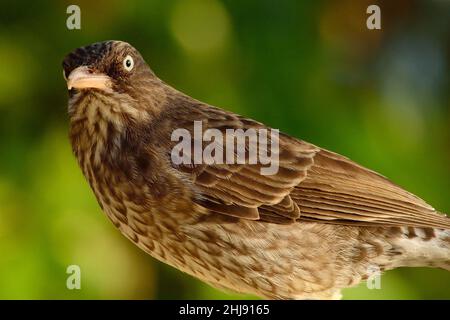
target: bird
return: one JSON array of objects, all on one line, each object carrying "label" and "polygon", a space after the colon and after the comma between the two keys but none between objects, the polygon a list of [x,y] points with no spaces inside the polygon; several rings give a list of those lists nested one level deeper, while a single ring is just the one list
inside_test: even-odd
[{"label": "bird", "polygon": [[[69,137],[73,153],[102,210],[123,235],[151,256],[218,289],[254,295],[266,299],[342,299],[341,290],[367,280],[376,272],[382,272],[400,267],[432,267],[450,270],[450,218],[381,175],[343,156],[281,132],[266,141],[277,142],[278,150],[273,149],[277,171],[263,175],[265,164],[246,160],[240,162],[194,161],[188,152],[181,154],[182,162],[173,157],[180,140],[174,139],[174,131],[188,133],[188,144],[203,147],[207,143],[194,132],[199,123],[204,133],[209,129],[224,135],[230,130],[275,130],[257,121],[199,101],[175,89],[156,76],[137,49],[125,41],[108,40],[77,48],[65,56],[62,64],[68,92]],[[222,138],[216,138],[215,150],[231,154],[231,161],[239,157]],[[244,152],[251,148],[254,141],[244,138]]]}]

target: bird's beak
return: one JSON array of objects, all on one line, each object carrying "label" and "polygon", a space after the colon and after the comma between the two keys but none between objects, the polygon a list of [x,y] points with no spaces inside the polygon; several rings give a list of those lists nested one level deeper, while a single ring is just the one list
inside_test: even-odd
[{"label": "bird's beak", "polygon": [[74,89],[72,88],[79,89],[83,89],[94,88],[103,90],[107,90],[111,88],[112,83],[110,77],[104,74],[100,73],[94,73],[86,66],[80,66],[73,70],[69,75],[67,79],[67,86],[69,90]]}]

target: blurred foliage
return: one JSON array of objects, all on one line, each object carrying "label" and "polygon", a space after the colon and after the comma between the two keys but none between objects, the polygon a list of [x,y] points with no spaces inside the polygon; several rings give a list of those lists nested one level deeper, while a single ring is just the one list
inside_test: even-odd
[{"label": "blurred foliage", "polygon": [[[139,49],[155,72],[168,83],[196,98],[264,122],[288,133],[345,155],[387,176],[445,212],[450,212],[450,98],[449,94],[450,32],[450,3],[445,1],[371,1],[367,0],[315,1],[248,1],[190,0],[168,1],[47,1],[25,2],[3,0],[0,21],[0,298],[14,299],[49,298],[63,299],[112,298],[239,298],[243,296],[223,293],[152,259],[126,240],[102,214],[72,155],[67,137],[66,90],[60,63],[65,54],[77,47],[101,40],[116,39],[128,41]],[[388,272],[382,276],[382,290],[368,290],[364,284],[344,291],[345,298],[425,299],[450,297],[450,272],[429,269],[402,269]],[[367,5],[378,3],[382,11],[382,31],[371,31],[365,27]],[[70,291],[66,289],[66,266],[78,264],[82,271],[82,289]],[[81,7],[82,30],[66,29],[66,6],[76,3]]]}]

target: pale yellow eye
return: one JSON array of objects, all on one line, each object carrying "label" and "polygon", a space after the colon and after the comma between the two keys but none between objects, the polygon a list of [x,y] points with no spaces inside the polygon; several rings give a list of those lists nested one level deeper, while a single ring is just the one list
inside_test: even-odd
[{"label": "pale yellow eye", "polygon": [[129,55],[127,55],[123,61],[123,65],[125,70],[130,71],[132,70],[134,66],[134,62],[133,58]]}]

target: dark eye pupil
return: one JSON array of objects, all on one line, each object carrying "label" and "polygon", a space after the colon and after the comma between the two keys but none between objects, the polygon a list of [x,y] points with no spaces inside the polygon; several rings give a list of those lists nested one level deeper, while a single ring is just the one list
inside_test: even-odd
[{"label": "dark eye pupil", "polygon": [[129,59],[127,59],[126,64],[127,67],[130,67],[131,65],[131,60]]}]

